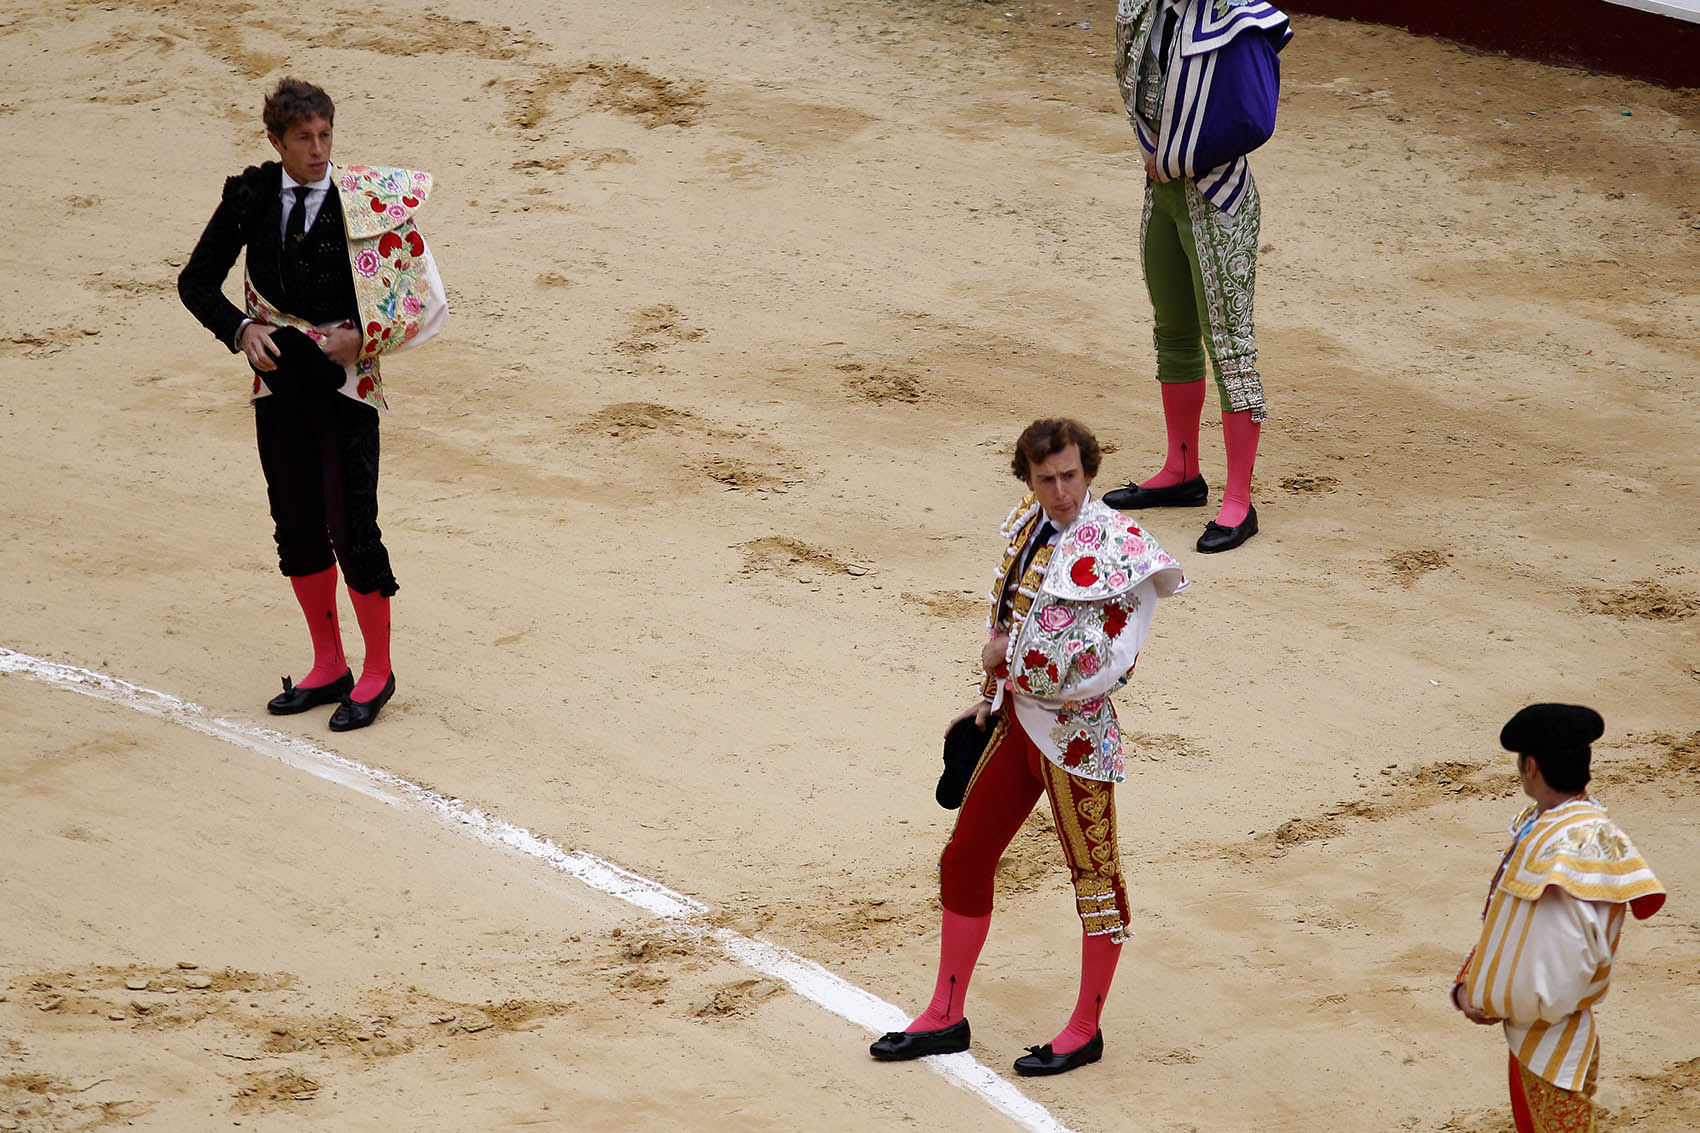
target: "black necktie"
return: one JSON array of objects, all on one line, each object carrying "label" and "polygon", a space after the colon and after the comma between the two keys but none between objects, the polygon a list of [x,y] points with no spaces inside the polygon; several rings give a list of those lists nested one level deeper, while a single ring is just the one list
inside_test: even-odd
[{"label": "black necktie", "polygon": [[310,189],[306,186],[298,185],[293,187],[295,200],[286,224],[285,239],[286,250],[297,250],[305,235],[306,225],[307,199]]},{"label": "black necktie", "polygon": [[305,238],[308,186],[298,185],[293,187],[295,200],[287,219],[281,259],[283,285],[286,292],[300,292],[306,290],[306,282],[303,275],[302,246]]}]

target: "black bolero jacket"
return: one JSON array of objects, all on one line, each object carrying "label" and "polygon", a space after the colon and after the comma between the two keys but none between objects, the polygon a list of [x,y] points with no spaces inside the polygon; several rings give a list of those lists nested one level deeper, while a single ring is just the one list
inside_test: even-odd
[{"label": "black bolero jacket", "polygon": [[223,284],[243,247],[248,249],[248,272],[257,290],[276,308],[320,324],[354,314],[355,306],[352,277],[348,266],[339,195],[333,186],[308,236],[312,293],[295,302],[285,302],[280,270],[281,163],[267,162],[226,179],[219,204],[178,277],[178,293],[186,308],[233,353],[237,349],[233,339],[247,315],[223,294]]}]

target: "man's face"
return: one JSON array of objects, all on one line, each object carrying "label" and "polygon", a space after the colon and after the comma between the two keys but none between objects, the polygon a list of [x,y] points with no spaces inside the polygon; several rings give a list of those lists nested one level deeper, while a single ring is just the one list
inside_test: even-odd
[{"label": "man's face", "polygon": [[1051,519],[1060,527],[1066,527],[1074,521],[1084,501],[1092,479],[1085,474],[1077,445],[1071,444],[1037,464],[1031,464],[1027,483]]},{"label": "man's face", "polygon": [[1539,767],[1533,756],[1517,754],[1517,771],[1521,787],[1524,793],[1531,798],[1535,797],[1534,791],[1535,777]]},{"label": "man's face", "polygon": [[278,154],[285,171],[298,183],[309,184],[322,179],[328,170],[332,145],[332,123],[322,115],[294,122],[282,137],[268,133],[268,139]]}]

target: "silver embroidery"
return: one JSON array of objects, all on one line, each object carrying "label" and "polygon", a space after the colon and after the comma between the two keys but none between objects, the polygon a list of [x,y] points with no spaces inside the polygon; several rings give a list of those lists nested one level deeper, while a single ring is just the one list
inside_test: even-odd
[{"label": "silver embroidery", "polygon": [[1184,189],[1210,325],[1208,329],[1210,352],[1232,412],[1250,411],[1255,422],[1267,418],[1262,382],[1257,370],[1253,315],[1256,262],[1260,225],[1260,198],[1248,172],[1244,200],[1233,216],[1207,200],[1192,179],[1187,179]]}]

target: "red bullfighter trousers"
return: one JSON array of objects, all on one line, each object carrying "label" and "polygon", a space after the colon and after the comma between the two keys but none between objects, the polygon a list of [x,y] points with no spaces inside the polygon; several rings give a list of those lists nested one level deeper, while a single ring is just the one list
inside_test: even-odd
[{"label": "red bullfighter trousers", "polygon": [[1035,805],[1042,790],[1049,796],[1057,833],[1072,876],[1080,916],[1087,936],[1110,935],[1117,944],[1128,938],[1129,905],[1120,869],[1113,800],[1113,784],[1076,777],[1044,758],[1016,719],[1013,706],[1005,705],[970,783],[952,835],[941,857],[941,902],[948,911],[968,917],[988,916],[993,908],[994,873],[999,859]]}]

